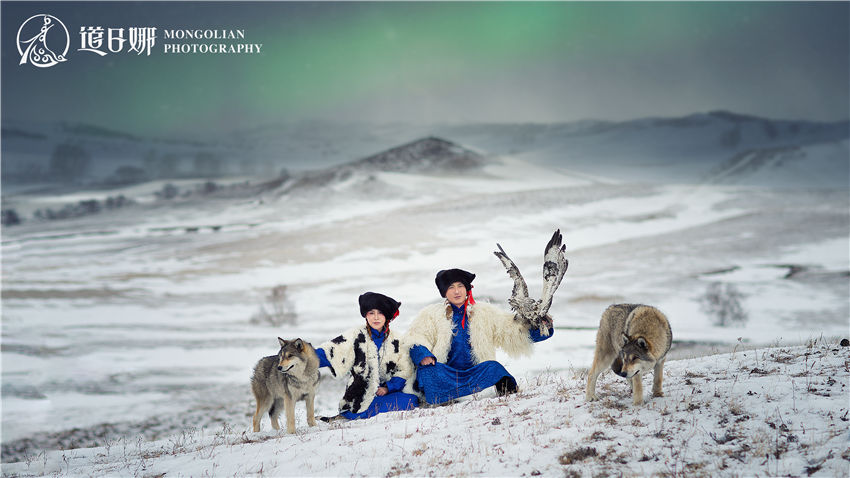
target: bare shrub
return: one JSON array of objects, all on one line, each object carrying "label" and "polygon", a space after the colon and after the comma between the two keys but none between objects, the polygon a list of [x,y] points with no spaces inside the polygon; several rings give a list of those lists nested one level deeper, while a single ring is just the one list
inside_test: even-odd
[{"label": "bare shrub", "polygon": [[734,324],[744,325],[748,319],[748,315],[741,304],[741,301],[744,297],[733,284],[718,282],[713,282],[708,286],[708,290],[700,300],[702,310],[714,318],[713,324],[722,327],[730,326]]},{"label": "bare shrub", "polygon": [[2,222],[0,222],[3,226],[9,226],[21,224],[21,220],[17,212],[13,209],[2,209]]},{"label": "bare shrub", "polygon": [[67,204],[60,209],[55,210],[48,208],[40,209],[36,210],[33,216],[39,220],[60,220],[81,217],[101,213],[104,209],[111,210],[118,209],[134,205],[136,202],[122,195],[114,197],[110,196],[103,202],[95,199],[87,200],[82,200],[75,204]]},{"label": "bare shrub", "polygon": [[196,186],[196,190],[199,194],[204,195],[208,195],[213,194],[223,188],[213,181],[207,181],[200,185]]},{"label": "bare shrub", "polygon": [[260,305],[260,310],[251,317],[250,322],[253,324],[267,324],[275,326],[286,324],[294,325],[297,321],[297,315],[293,303],[289,299],[286,285],[278,285],[272,289]]},{"label": "bare shrub", "polygon": [[176,186],[171,183],[166,183],[160,191],[155,192],[156,198],[163,200],[170,200],[176,198],[179,194],[179,190]]}]

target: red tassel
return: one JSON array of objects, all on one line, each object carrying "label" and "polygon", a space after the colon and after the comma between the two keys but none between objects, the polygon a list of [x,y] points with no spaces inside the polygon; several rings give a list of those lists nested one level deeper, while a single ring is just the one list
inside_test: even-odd
[{"label": "red tassel", "polygon": [[470,290],[468,290],[466,303],[464,305],[464,314],[462,320],[462,329],[465,329],[465,322],[467,315],[467,306],[470,305],[475,305],[475,301],[472,294],[471,289],[472,289],[472,285],[470,283]]},{"label": "red tassel", "polygon": [[388,337],[389,332],[390,328],[389,329],[390,322],[399,316],[399,310],[397,309],[394,314],[393,317],[386,321],[384,331],[385,337]]}]

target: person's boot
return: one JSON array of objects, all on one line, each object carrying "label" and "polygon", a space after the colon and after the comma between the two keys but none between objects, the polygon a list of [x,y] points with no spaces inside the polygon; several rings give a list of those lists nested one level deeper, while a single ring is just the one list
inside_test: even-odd
[{"label": "person's boot", "polygon": [[504,396],[515,393],[518,391],[516,382],[513,378],[508,376],[504,376],[495,385],[498,396]]},{"label": "person's boot", "polygon": [[346,418],[341,415],[335,415],[337,416],[327,417],[324,416],[318,417],[321,421],[328,423],[330,423],[338,421],[347,420]]}]

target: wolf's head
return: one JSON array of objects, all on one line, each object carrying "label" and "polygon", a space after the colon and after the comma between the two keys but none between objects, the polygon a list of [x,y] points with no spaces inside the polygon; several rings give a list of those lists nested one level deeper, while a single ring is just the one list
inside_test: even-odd
[{"label": "wolf's head", "polygon": [[308,345],[299,338],[289,341],[283,339],[278,337],[281,348],[278,355],[278,371],[289,374],[297,374],[303,372],[307,364],[307,356],[306,349]]},{"label": "wolf's head", "polygon": [[651,355],[649,343],[642,337],[630,337],[624,334],[624,343],[612,368],[620,377],[631,378],[636,374],[652,370],[655,364],[655,358]]}]

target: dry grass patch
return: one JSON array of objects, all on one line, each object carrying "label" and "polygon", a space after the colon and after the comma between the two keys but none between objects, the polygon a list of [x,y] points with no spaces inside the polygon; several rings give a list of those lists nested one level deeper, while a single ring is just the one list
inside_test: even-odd
[{"label": "dry grass patch", "polygon": [[596,449],[591,447],[581,447],[577,449],[563,454],[557,459],[561,465],[570,465],[598,456]]}]

